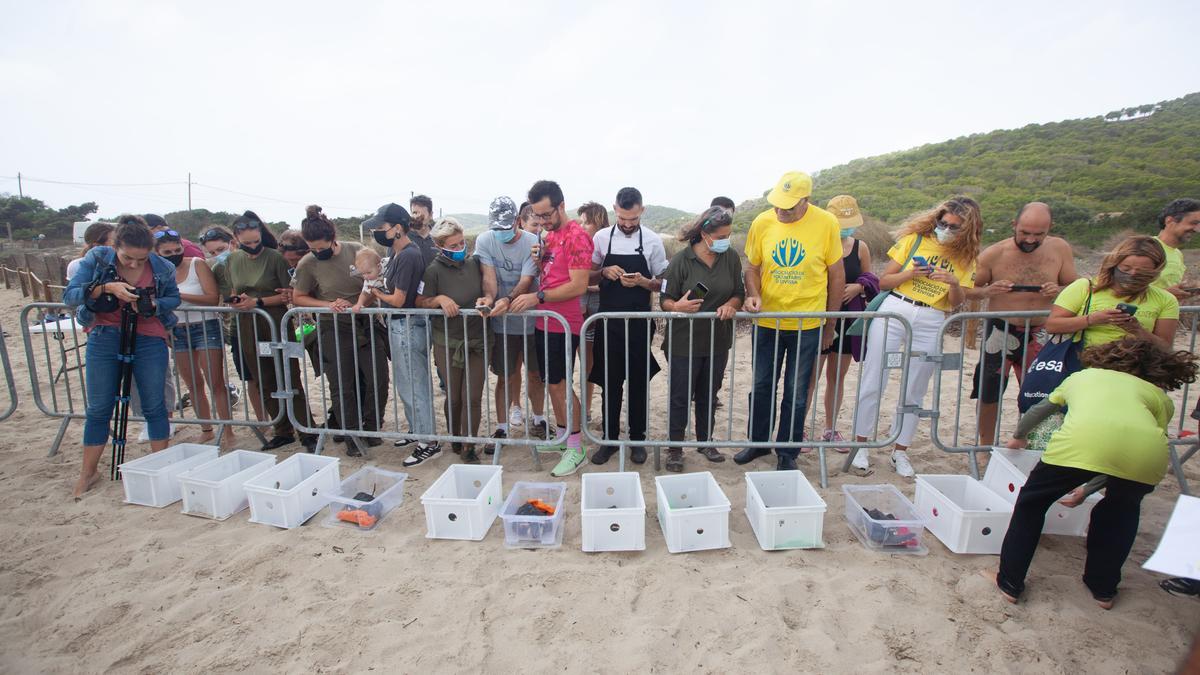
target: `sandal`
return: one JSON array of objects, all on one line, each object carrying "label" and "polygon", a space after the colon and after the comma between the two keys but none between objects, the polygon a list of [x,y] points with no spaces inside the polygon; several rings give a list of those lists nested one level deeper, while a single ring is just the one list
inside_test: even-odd
[{"label": "sandal", "polygon": [[1161,580],[1159,585],[1165,591],[1172,595],[1183,597],[1200,597],[1200,581],[1180,577]]}]

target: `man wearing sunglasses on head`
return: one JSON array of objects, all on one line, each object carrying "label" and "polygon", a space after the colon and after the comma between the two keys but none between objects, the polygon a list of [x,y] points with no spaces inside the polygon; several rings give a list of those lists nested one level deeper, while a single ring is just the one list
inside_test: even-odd
[{"label": "man wearing sunglasses on head", "polygon": [[[163,217],[156,214],[145,214],[143,218],[150,229],[152,233],[164,232],[171,229]],[[190,257],[197,257],[203,259],[206,257],[203,249],[193,242],[181,238],[183,245],[183,253],[185,258]]]}]

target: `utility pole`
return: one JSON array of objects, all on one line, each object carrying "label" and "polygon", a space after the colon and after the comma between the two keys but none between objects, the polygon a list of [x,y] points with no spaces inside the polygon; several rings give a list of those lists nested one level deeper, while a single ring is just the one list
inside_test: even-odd
[{"label": "utility pole", "polygon": [[191,174],[189,171],[188,176],[188,183],[187,187],[188,201],[188,210],[191,211],[192,209],[192,204],[191,191],[192,183]]},{"label": "utility pole", "polygon": [[23,198],[22,177],[20,172],[18,172],[17,180],[18,179],[19,198]]}]

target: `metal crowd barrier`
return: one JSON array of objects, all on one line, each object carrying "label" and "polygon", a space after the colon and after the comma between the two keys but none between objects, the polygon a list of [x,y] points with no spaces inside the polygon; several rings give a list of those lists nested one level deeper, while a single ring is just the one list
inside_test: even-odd
[{"label": "metal crowd barrier", "polygon": [[[262,441],[261,428],[273,426],[283,419],[283,405],[269,417],[270,398],[285,398],[274,389],[262,392],[255,384],[269,378],[268,370],[274,370],[275,381],[282,382],[279,371],[280,366],[269,346],[278,342],[277,325],[264,310],[240,311],[225,306],[183,310],[199,322],[203,319],[220,319],[221,324],[201,323],[195,335],[188,334],[184,339],[189,347],[219,343],[219,349],[205,349],[194,366],[186,361],[181,362],[183,351],[172,349],[170,374],[167,379],[167,405],[172,424],[213,426],[216,437],[212,442],[220,443],[229,426],[247,426]],[[56,455],[70,421],[85,419],[87,406],[86,373],[87,335],[75,319],[73,309],[61,303],[32,303],[21,309],[20,322],[34,403],[43,414],[62,420],[49,452],[50,456]],[[241,413],[231,407],[227,416],[212,403],[216,399],[208,373],[219,373],[226,384],[234,384],[239,394]],[[251,338],[263,357],[251,360],[230,352],[229,342],[236,333]],[[197,393],[185,385],[197,375],[204,378],[210,414],[202,418],[187,411],[196,412]],[[193,403],[185,408],[178,401],[186,391]],[[130,419],[139,422],[146,421],[138,414],[131,414]],[[239,371],[245,376],[233,377]]]},{"label": "metal crowd barrier", "polygon": [[[534,355],[534,335],[496,335],[488,321],[483,321],[484,336],[462,361],[461,385],[456,385],[451,368],[437,368],[437,361],[453,366],[457,349],[448,344],[435,345],[433,335],[436,324],[449,333],[458,323],[468,338],[478,338],[477,333],[468,332],[469,319],[487,317],[474,309],[461,309],[457,317],[447,317],[441,310],[373,308],[356,313],[296,307],[283,316],[284,333],[299,339],[273,345],[289,360],[297,360],[299,368],[284,368],[284,381],[290,390],[298,372],[311,409],[307,420],[298,397],[286,393],[288,418],[299,432],[319,435],[318,453],[330,438],[349,443],[365,456],[369,447],[385,440],[450,444],[458,448],[479,446],[478,451],[493,452],[492,462],[498,464],[504,445],[528,445],[536,468],[541,469],[540,452],[555,449],[565,441],[573,419],[569,395],[564,413],[565,432],[538,437],[532,425],[529,368],[523,367],[523,429],[509,429],[507,438],[492,437],[488,422],[494,420],[493,393],[496,385],[490,365],[494,350],[508,347],[507,341],[520,340],[523,355]],[[407,411],[402,410],[400,393],[416,399],[421,388],[431,393],[430,419],[423,420],[434,432],[420,433],[410,426]],[[409,349],[400,354],[390,346],[392,322],[421,323],[426,351]],[[399,382],[392,376],[391,359],[405,358],[408,371],[428,372],[423,382]],[[526,317],[531,325],[540,317],[555,323],[569,333],[567,320],[555,312],[535,310],[512,316]],[[554,418],[547,386],[540,403],[552,431]],[[450,427],[447,411],[462,419],[471,433],[457,433]],[[564,344],[562,358],[567,361],[566,384],[573,383],[569,344]],[[550,361],[549,343],[543,345],[543,361]],[[447,409],[447,401],[461,403]]]},{"label": "metal crowd barrier", "polygon": [[[847,327],[857,318],[873,319],[872,330],[886,330],[890,322],[899,322],[904,331],[901,350],[886,354],[879,376],[881,401],[887,394],[890,370],[900,370],[899,392],[904,390],[908,375],[908,362],[912,344],[912,327],[904,317],[890,312],[738,313],[734,316],[733,339],[724,373],[711,396],[724,395],[723,424],[717,424],[717,413],[712,408],[713,430],[708,441],[696,441],[687,434],[693,427],[691,396],[684,410],[685,440],[670,440],[670,392],[682,384],[673,381],[670,364],[666,363],[666,388],[647,386],[642,400],[634,401],[627,386],[623,386],[622,409],[626,421],[619,427],[627,432],[632,406],[643,406],[647,422],[646,439],[610,437],[604,429],[598,435],[585,424],[584,435],[594,445],[618,446],[619,470],[624,470],[626,450],[633,447],[646,447],[654,450],[656,470],[661,468],[661,447],[711,448],[796,448],[817,450],[820,484],[827,487],[826,451],[832,448],[847,448],[846,469],[858,448],[881,448],[898,440],[900,427],[881,438],[878,413],[872,418],[872,432],[865,441],[857,441],[852,427],[840,426],[848,432],[844,441],[823,440],[820,433],[804,433],[804,441],[750,441],[750,411],[754,410],[753,347],[759,320],[774,321],[777,326],[785,319],[822,319],[828,322],[816,330],[817,354],[830,327]],[[610,321],[622,328],[614,333],[624,336],[622,354],[646,357],[646,370],[656,345],[670,344],[676,320],[688,322],[688,357],[695,353],[696,321],[717,322],[716,313],[604,312],[587,317],[580,334],[595,326],[598,341],[609,333]],[[804,424],[815,429],[824,387],[828,387],[821,357],[814,355],[812,378],[808,384],[793,376],[791,397],[794,402],[807,393],[814,404],[807,406]],[[653,338],[647,330],[644,344],[631,351],[629,328],[640,322],[660,324]],[[773,387],[768,437],[774,439],[784,378],[778,376]],[[858,412],[858,395],[843,401],[851,404],[850,414],[843,418],[840,405],[833,413],[832,428],[837,429],[839,419],[855,420]],[[586,392],[586,379],[594,359],[585,346],[581,357],[580,390]],[[863,381],[863,361],[858,361],[856,377],[846,377],[845,390],[857,391],[856,384]],[[784,376],[778,348],[772,356],[772,371]],[[609,379],[607,359],[597,374],[604,382]],[[625,382],[629,381],[631,358],[624,358]],[[835,359],[835,382],[841,379],[841,359]],[[655,401],[651,391],[668,391],[668,397]],[[745,320],[753,322],[749,332],[737,330]],[[584,399],[584,420],[588,419],[591,401]],[[710,330],[708,353],[712,353],[716,338]],[[708,381],[714,382],[714,365],[710,359]],[[692,375],[689,367],[687,389],[692,390]],[[897,415],[906,412],[901,404],[897,404]],[[738,396],[746,396],[746,409]]]},{"label": "metal crowd barrier", "polygon": [[[923,414],[931,419],[930,436],[933,445],[947,453],[968,453],[972,476],[979,477],[977,452],[987,452],[1011,436],[1019,416],[1017,405],[1020,378],[1047,336],[1039,333],[1041,324],[1049,315],[1049,311],[964,312],[947,317],[940,330],[938,341],[941,352],[927,357],[941,365],[934,375],[932,387],[934,397],[929,410]],[[1170,393],[1176,408],[1168,444],[1172,470],[1183,494],[1191,494],[1182,466],[1200,449],[1200,435],[1183,435],[1191,430],[1184,428],[1194,421],[1191,415],[1197,404],[1192,395],[1198,387],[1186,385],[1181,391]],[[1197,337],[1200,326],[1200,307],[1182,307],[1180,311],[1180,329],[1175,338],[1175,349],[1197,353]],[[958,371],[953,405],[942,396],[943,376],[948,371]],[[983,374],[985,353],[989,366],[1000,362],[1000,383],[983,383]],[[1000,396],[992,420],[979,402],[988,394]],[[978,398],[973,404],[969,397],[975,388],[973,371],[977,366],[981,372]],[[966,347],[973,330],[978,339],[979,349],[976,355]],[[1007,354],[1022,354],[1025,358],[1017,365]],[[965,409],[969,414],[966,434],[962,429]]]},{"label": "metal crowd barrier", "polygon": [[0,329],[0,362],[2,362],[8,393],[8,404],[2,409],[0,409],[0,421],[6,420],[15,412],[18,402],[18,395],[15,386],[14,376],[7,348],[7,334]]}]

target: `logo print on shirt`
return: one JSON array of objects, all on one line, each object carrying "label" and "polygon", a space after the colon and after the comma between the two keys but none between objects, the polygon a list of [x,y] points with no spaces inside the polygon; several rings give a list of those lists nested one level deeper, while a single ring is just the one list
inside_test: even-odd
[{"label": "logo print on shirt", "polygon": [[806,256],[806,251],[799,241],[795,239],[788,238],[779,241],[772,250],[771,257],[777,266],[790,268],[798,266],[803,261]]}]

